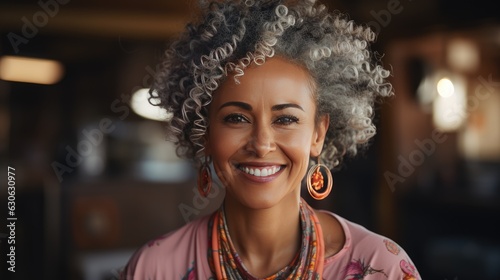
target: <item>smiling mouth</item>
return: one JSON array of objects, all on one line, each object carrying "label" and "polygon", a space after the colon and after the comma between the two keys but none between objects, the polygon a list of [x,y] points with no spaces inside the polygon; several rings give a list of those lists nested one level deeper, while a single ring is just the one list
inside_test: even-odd
[{"label": "smiling mouth", "polygon": [[252,167],[240,165],[239,164],[238,169],[247,174],[258,177],[264,177],[271,176],[279,172],[284,166],[277,165],[273,166],[261,167]]}]

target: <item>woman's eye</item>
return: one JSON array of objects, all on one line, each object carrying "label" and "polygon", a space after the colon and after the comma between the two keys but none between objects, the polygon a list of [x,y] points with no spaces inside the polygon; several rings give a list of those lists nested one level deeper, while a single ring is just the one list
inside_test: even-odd
[{"label": "woman's eye", "polygon": [[229,123],[244,123],[249,121],[242,115],[238,114],[237,114],[230,114],[224,118],[224,122]]},{"label": "woman's eye", "polygon": [[279,116],[275,121],[276,124],[285,125],[289,125],[294,123],[298,123],[299,119],[297,117],[293,116]]}]

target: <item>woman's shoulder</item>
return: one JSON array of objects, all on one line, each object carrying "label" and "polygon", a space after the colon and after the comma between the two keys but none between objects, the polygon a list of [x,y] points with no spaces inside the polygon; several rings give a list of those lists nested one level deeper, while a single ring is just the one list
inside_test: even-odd
[{"label": "woman's shoulder", "polygon": [[342,217],[330,212],[322,211],[336,219],[341,226],[344,237],[344,243],[342,249],[335,255],[328,257],[325,261],[325,272],[336,273],[343,273],[347,276],[363,278],[367,273],[380,275],[381,279],[385,277],[389,277],[389,279],[411,279],[420,279],[418,272],[412,261],[403,248],[394,241],[389,238],[374,232],[356,223],[350,221]]},{"label": "woman's shoulder", "polygon": [[170,253],[179,251],[184,252],[188,251],[186,247],[190,247],[195,244],[192,240],[197,240],[197,235],[204,236],[207,231],[208,216],[206,216],[188,223],[183,226],[168,233],[162,235],[157,238],[151,240],[147,243],[142,246],[139,250],[143,255],[150,254],[154,255],[157,254],[165,254],[165,252],[170,252]]},{"label": "woman's shoulder", "polygon": [[208,237],[207,232],[209,216],[206,216],[191,222],[177,229],[153,239],[140,247],[132,256],[122,271],[120,279],[124,280],[137,279],[173,279],[172,276],[179,280],[194,270],[194,264],[199,254],[206,254],[208,243]]}]

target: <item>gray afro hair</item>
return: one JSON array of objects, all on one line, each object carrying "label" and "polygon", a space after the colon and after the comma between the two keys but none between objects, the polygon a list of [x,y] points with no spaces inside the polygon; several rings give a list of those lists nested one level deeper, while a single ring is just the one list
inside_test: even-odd
[{"label": "gray afro hair", "polygon": [[172,43],[165,53],[161,67],[150,92],[155,104],[164,108],[173,115],[166,126],[168,136],[177,144],[177,155],[199,162],[203,161],[204,137],[208,127],[208,106],[212,99],[212,94],[231,73],[236,81],[244,74],[244,69],[252,63],[260,65],[273,56],[280,56],[305,67],[314,80],[316,89],[317,115],[329,114],[330,120],[321,160],[331,168],[337,167],[346,155],[354,155],[367,144],[376,132],[373,122],[374,108],[377,98],[393,95],[392,86],[385,79],[391,74],[381,66],[376,56],[369,48],[376,36],[368,27],[358,25],[339,12],[330,13],[325,6],[314,0],[248,0],[208,1],[200,0],[201,17],[198,21],[188,24],[182,35]]}]

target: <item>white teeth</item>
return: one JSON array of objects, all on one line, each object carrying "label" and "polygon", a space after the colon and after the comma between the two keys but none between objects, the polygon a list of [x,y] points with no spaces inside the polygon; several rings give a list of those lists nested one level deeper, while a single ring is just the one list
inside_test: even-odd
[{"label": "white teeth", "polygon": [[263,169],[244,167],[240,167],[240,171],[241,170],[246,173],[252,175],[259,177],[264,177],[273,175],[281,170],[281,167],[272,166],[274,167],[270,168],[261,168]]}]

